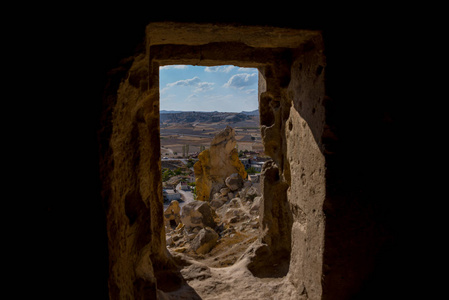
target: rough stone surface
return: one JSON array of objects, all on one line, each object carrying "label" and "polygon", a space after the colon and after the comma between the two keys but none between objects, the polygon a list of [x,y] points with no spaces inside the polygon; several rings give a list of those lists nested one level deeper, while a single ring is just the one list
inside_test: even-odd
[{"label": "rough stone surface", "polygon": [[258,196],[259,197],[255,197],[253,202],[250,208],[250,213],[253,214],[258,214],[259,212],[259,210],[261,202],[262,197]]},{"label": "rough stone surface", "polygon": [[246,178],[247,175],[243,165],[239,159],[237,150],[235,148],[236,143],[235,136],[235,130],[228,126],[216,135],[212,141],[209,149],[207,149],[201,152],[198,157],[199,161],[195,163],[194,168],[197,196],[197,200],[205,201],[209,201],[212,195],[225,187],[225,179],[230,175],[234,173],[239,174],[242,178]]},{"label": "rough stone surface", "polygon": [[214,228],[216,224],[213,217],[213,213],[209,204],[209,203],[201,201],[195,201],[188,203],[182,207],[181,214],[181,220],[185,227],[188,232],[198,227],[203,228],[207,226]]},{"label": "rough stone surface", "polygon": [[[176,272],[170,257],[166,255],[161,178],[159,122],[159,93],[158,74],[159,66],[172,63],[202,65],[230,64],[259,68],[259,106],[262,137],[266,153],[273,158],[273,165],[263,184],[264,195],[261,208],[259,249],[255,246],[250,266],[256,276],[263,276],[256,269],[263,266],[269,274],[271,266],[256,263],[271,258],[272,265],[287,265],[291,271],[287,278],[301,291],[306,290],[310,298],[318,298],[321,293],[323,234],[321,207],[324,200],[324,180],[324,160],[320,159],[321,151],[320,140],[324,117],[320,102],[324,96],[321,33],[308,30],[289,30],[269,28],[245,27],[242,31],[233,26],[168,25],[164,23],[148,25],[144,52],[132,59],[115,95],[107,98],[110,109],[105,136],[109,138],[110,148],[103,152],[104,193],[108,199],[107,221],[109,238],[110,272],[109,282],[111,298],[139,298],[142,293],[157,295],[156,286],[164,288],[159,282],[167,276],[167,269]],[[208,200],[225,185],[225,179],[234,172],[245,178],[246,174],[235,149],[234,129],[227,128],[214,139],[210,149],[199,154],[199,162],[194,166],[199,200]],[[195,215],[184,223],[187,228],[212,225]],[[236,215],[229,218],[235,221],[246,215],[235,208]],[[311,146],[298,145],[301,135]],[[315,200],[309,202],[307,196],[314,191]],[[307,182],[307,190],[302,189],[302,182]]]},{"label": "rough stone surface", "polygon": [[237,173],[233,173],[233,174],[226,178],[225,183],[228,188],[232,191],[235,191],[243,187],[243,180],[241,176]]},{"label": "rough stone surface", "polygon": [[165,225],[168,226],[177,226],[179,225],[181,221],[180,214],[181,209],[179,205],[179,201],[173,200],[164,212]]},{"label": "rough stone surface", "polygon": [[228,188],[224,188],[220,189],[220,192],[222,196],[227,196],[230,191],[230,189]]},{"label": "rough stone surface", "polygon": [[[109,265],[109,299],[154,299],[159,295],[161,299],[171,290],[186,290],[186,286],[166,249],[161,181],[159,117],[159,66],[174,64],[212,65],[229,64],[259,68],[259,107],[264,151],[274,160],[265,167],[261,181],[263,195],[260,199],[260,238],[246,253],[235,267],[220,274],[229,279],[224,289],[216,279],[209,282],[210,286],[202,286],[198,281],[193,284],[205,294],[215,291],[218,299],[237,295],[229,287],[240,278],[247,278],[252,287],[241,286],[243,296],[253,296],[253,290],[275,282],[259,278],[277,276],[283,279],[275,283],[276,295],[284,299],[348,299],[360,290],[373,268],[380,242],[375,239],[377,228],[369,206],[379,205],[381,211],[388,211],[393,199],[391,195],[383,199],[372,196],[368,183],[361,184],[359,173],[374,179],[384,175],[376,163],[386,166],[394,161],[385,149],[396,137],[392,128],[392,113],[385,101],[379,109],[363,98],[362,88],[356,86],[351,100],[351,91],[336,101],[325,96],[324,79],[328,75],[321,31],[226,25],[157,23],[148,25],[145,42],[140,53],[124,61],[122,66],[110,72],[111,80],[105,90],[100,141],[102,192],[107,222]],[[217,180],[211,166],[218,164],[212,153],[204,152],[194,170],[204,178],[200,182],[201,200],[207,200],[224,186],[225,178],[236,171],[221,176],[222,180]],[[357,68],[362,60],[372,67],[363,50],[363,57],[349,68],[343,58],[333,74],[345,69],[367,75]],[[346,112],[353,104],[361,109],[356,116]],[[230,150],[226,143],[218,143],[217,148]],[[231,161],[238,161],[236,152],[231,150]],[[377,134],[373,143],[368,133]],[[269,291],[262,298],[272,296]],[[383,100],[372,97],[377,103]],[[369,164],[362,167],[360,161]],[[359,76],[355,73],[348,78]]]},{"label": "rough stone surface", "polygon": [[225,204],[228,199],[223,197],[219,197],[221,198],[216,198],[210,201],[210,206],[214,208],[215,209],[220,207],[224,204]]},{"label": "rough stone surface", "polygon": [[[165,236],[162,198],[159,142],[154,137],[159,130],[158,107],[153,105],[148,97],[148,82],[151,77],[148,69],[149,57],[148,53],[143,53],[127,60],[127,67],[119,68],[110,72],[116,76],[124,76],[115,87],[115,93],[105,98],[106,105],[105,126],[100,133],[103,139],[108,139],[107,148],[102,150],[101,170],[102,174],[103,194],[107,209],[106,214],[108,239],[109,269],[109,290],[111,299],[128,298],[140,298],[142,291],[155,297],[158,278],[170,271],[176,277],[179,272],[165,253]],[[153,172],[152,167],[159,171]]]},{"label": "rough stone surface", "polygon": [[196,237],[192,240],[191,244],[191,248],[198,254],[205,254],[209,252],[216,244],[218,239],[218,235],[213,229],[209,227],[205,227],[199,231]]}]

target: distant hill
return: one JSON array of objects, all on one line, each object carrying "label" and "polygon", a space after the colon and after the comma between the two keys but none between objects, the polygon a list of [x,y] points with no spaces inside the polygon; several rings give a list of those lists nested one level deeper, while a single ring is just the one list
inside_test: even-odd
[{"label": "distant hill", "polygon": [[182,113],[185,111],[181,111],[167,110],[160,110],[160,114],[176,113]]},{"label": "distant hill", "polygon": [[[166,110],[160,110],[160,114],[166,114],[183,113],[191,113],[195,111],[184,111]],[[241,114],[250,115],[259,115],[259,110],[257,109],[253,111],[242,111]],[[204,112],[207,113],[223,113],[221,112],[213,111],[215,112]],[[236,113],[226,112],[224,113],[234,114]]]},{"label": "distant hill", "polygon": [[216,122],[234,123],[246,121],[251,120],[256,116],[258,116],[258,111],[237,113],[229,112],[205,112],[185,111],[181,112],[173,111],[161,111],[160,116],[160,123],[176,123],[180,124],[187,123],[193,123],[197,122],[202,123],[218,123]]},{"label": "distant hill", "polygon": [[243,111],[240,113],[253,116],[258,116],[259,114],[259,110],[257,109],[253,111]]}]

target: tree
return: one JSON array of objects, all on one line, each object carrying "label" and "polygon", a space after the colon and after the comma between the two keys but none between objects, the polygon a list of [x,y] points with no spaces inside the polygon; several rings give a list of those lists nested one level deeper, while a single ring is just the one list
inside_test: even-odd
[{"label": "tree", "polygon": [[248,172],[246,173],[249,174],[253,174],[258,173],[254,167],[250,167],[244,171]]},{"label": "tree", "polygon": [[168,181],[174,174],[173,173],[170,169],[166,168],[162,170],[162,179],[163,183],[164,181]]},{"label": "tree", "polygon": [[174,171],[174,175],[181,175],[182,173],[182,171],[180,167],[178,168]]},{"label": "tree", "polygon": [[191,157],[189,160],[188,158],[187,167],[189,168],[193,167],[193,166],[195,163],[193,159]]}]

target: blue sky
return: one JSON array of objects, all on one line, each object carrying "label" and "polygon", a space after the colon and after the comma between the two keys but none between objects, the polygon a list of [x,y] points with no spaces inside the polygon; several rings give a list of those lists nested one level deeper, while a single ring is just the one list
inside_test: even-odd
[{"label": "blue sky", "polygon": [[160,110],[167,110],[194,111],[212,111],[233,112],[250,111],[258,109],[258,71],[254,68],[241,68],[237,66],[227,65],[222,66],[206,67],[187,65],[171,65],[160,67]]}]

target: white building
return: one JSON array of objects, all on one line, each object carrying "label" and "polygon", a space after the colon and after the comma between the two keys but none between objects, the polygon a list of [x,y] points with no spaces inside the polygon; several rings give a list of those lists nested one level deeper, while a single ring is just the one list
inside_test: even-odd
[{"label": "white building", "polygon": [[180,188],[182,189],[180,190],[186,191],[190,191],[190,186],[186,183],[188,182],[181,182]]},{"label": "white building", "polygon": [[257,172],[261,172],[263,164],[263,162],[251,162],[251,167],[254,168],[255,171]]},{"label": "white building", "polygon": [[179,200],[181,199],[181,197],[180,193],[178,193],[172,190],[165,190],[164,188],[163,193],[163,195],[164,201]]}]

